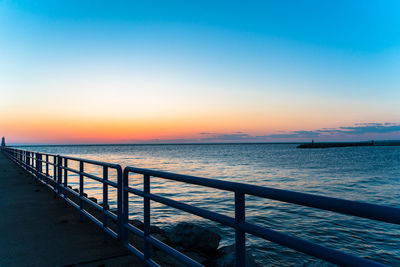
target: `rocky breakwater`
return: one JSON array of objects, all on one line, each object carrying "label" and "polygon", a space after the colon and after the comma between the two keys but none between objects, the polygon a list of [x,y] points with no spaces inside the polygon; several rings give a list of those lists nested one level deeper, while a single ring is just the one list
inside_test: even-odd
[{"label": "rocky breakwater", "polygon": [[[167,231],[152,225],[150,231],[152,236],[156,238],[200,263],[206,266],[215,267],[222,267],[235,266],[235,245],[219,247],[221,238],[219,234],[206,227],[192,223],[182,222],[173,227]],[[153,249],[152,256],[161,266],[186,266],[174,258],[162,251],[157,249]],[[255,261],[253,256],[249,253],[247,253],[247,266],[258,266]],[[137,220],[133,220],[129,222],[134,226],[142,230],[143,230],[143,223]],[[131,241],[134,246],[139,245],[138,249],[141,249],[142,245],[136,237]]]},{"label": "rocky breakwater", "polygon": [[[220,247],[221,235],[214,231],[208,227],[194,223],[182,222],[166,230],[154,225],[150,227],[150,234],[155,238],[181,252],[196,261],[208,267],[226,267],[235,266],[235,248],[234,244]],[[186,266],[170,255],[153,246],[150,257],[162,266],[170,267],[174,266]],[[129,235],[130,243],[139,250],[143,252],[144,243],[142,238],[132,233]],[[86,210],[100,220],[102,220],[102,212],[91,206],[85,206]],[[255,266],[259,266],[255,261],[253,256],[249,253],[246,254],[247,266],[251,267]],[[139,220],[129,220],[130,224],[143,231],[145,225]],[[116,232],[118,226],[116,221],[110,219],[109,226]],[[76,203],[79,203],[79,199],[70,193],[68,197]],[[93,203],[98,203],[97,199],[93,197],[88,197]],[[78,189],[70,188],[76,192],[79,192]],[[117,210],[111,210],[113,213]]]}]

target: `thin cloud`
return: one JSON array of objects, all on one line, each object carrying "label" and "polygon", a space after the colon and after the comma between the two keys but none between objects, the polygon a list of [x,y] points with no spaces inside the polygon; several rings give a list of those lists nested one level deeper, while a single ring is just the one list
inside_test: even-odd
[{"label": "thin cloud", "polygon": [[400,125],[396,125],[392,124],[388,125],[375,123],[376,124],[368,124],[359,126],[347,127],[340,127],[340,129],[343,133],[350,134],[356,134],[375,133],[387,133],[396,132],[400,131]]},{"label": "thin cloud", "polygon": [[313,138],[321,136],[321,133],[316,131],[294,131],[284,134],[274,134],[262,136],[258,136],[259,138],[263,137],[264,138]]},{"label": "thin cloud", "polygon": [[205,132],[199,133],[200,136],[196,138],[166,139],[156,139],[137,141],[132,140],[133,143],[151,143],[155,144],[166,143],[207,143],[230,142],[273,142],[285,140],[289,141],[294,140],[314,139],[327,140],[366,139],[377,139],[380,137],[386,138],[390,133],[389,139],[398,134],[398,139],[400,139],[400,124],[386,122],[384,123],[357,123],[352,126],[345,126],[334,128],[323,128],[310,131],[306,130],[300,130],[285,132],[278,130],[276,134],[262,135],[253,135],[244,132],[238,131],[231,133],[219,133]]},{"label": "thin cloud", "polygon": [[324,128],[312,131],[293,131],[283,134],[274,134],[263,136],[266,138],[307,138],[326,137],[355,135],[376,134],[395,133],[400,132],[400,124],[394,123],[358,123],[353,126],[344,126],[336,128]]},{"label": "thin cloud", "polygon": [[311,131],[301,130],[286,132],[280,132],[276,134],[263,135],[259,136],[253,136],[246,133],[240,132],[235,132],[231,134],[222,134],[210,136],[206,138],[200,139],[203,141],[210,141],[208,140],[217,141],[265,141],[277,139],[289,139],[324,138],[340,137],[351,136],[355,136],[359,135],[360,137],[367,134],[375,134],[400,133],[400,124],[396,123],[390,123],[386,122],[384,123],[358,123],[353,126],[344,126],[336,128],[323,128]]}]

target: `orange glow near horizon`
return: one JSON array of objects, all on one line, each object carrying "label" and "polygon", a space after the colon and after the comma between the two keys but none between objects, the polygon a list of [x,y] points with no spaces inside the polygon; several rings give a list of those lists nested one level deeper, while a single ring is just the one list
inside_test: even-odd
[{"label": "orange glow near horizon", "polygon": [[126,142],[143,141],[155,139],[169,139],[192,138],[198,137],[201,132],[216,132],[221,133],[230,132],[236,130],[232,125],[232,118],[227,118],[223,122],[210,120],[211,118],[173,118],[134,119],[119,119],[119,120],[92,118],[61,118],[57,119],[49,117],[45,118],[32,120],[23,118],[14,118],[6,121],[2,121],[3,135],[8,136],[8,141],[13,142],[60,143],[105,142]]},{"label": "orange glow near horizon", "polygon": [[[160,97],[152,101],[149,93],[148,98],[142,101],[132,101],[130,96],[119,97],[120,101],[107,101],[101,92],[88,95],[83,98],[78,96],[78,88],[66,94],[67,98],[59,98],[55,96],[49,99],[41,99],[34,101],[28,98],[3,105],[0,109],[0,135],[5,136],[8,143],[59,143],[63,144],[94,143],[110,143],[161,142],[186,142],[208,141],[207,137],[223,135],[248,134],[250,138],[220,140],[225,142],[246,141],[291,141],[296,139],[252,139],[251,137],[271,135],[294,131],[311,131],[324,128],[332,128],[360,123],[378,122],[382,120],[380,114],[362,113],[352,105],[343,104],[339,113],[332,106],[334,102],[314,100],[310,103],[298,97],[294,98],[281,96],[274,98],[269,98],[261,94],[246,100],[246,94],[227,97],[221,96],[217,99],[213,98],[179,99]],[[361,103],[357,108],[367,110]],[[211,133],[206,135],[201,133]]]},{"label": "orange glow near horizon", "polygon": [[[1,121],[0,126],[2,130],[2,135],[6,136],[8,142],[13,143],[126,143],[144,142],[158,140],[158,142],[176,140],[200,140],[200,138],[205,137],[204,133],[210,133],[215,135],[224,134],[244,133],[254,136],[265,135],[308,128],[311,130],[319,125],[324,125],[322,121],[314,119],[312,123],[299,116],[295,117],[288,115],[274,116],[266,114],[257,115],[250,112],[244,113],[237,113],[231,112],[215,114],[182,114],[178,116],[156,116],[144,118],[123,118],[115,119],[111,117],[80,116],[78,117],[59,114],[54,115],[31,112],[28,117],[21,114],[15,114]],[[292,129],[286,126],[291,125]]]},{"label": "orange glow near horizon", "polygon": [[288,119],[269,116],[255,116],[258,114],[229,112],[217,114],[182,114],[175,116],[154,115],[153,117],[142,118],[118,118],[94,116],[66,116],[62,114],[44,114],[40,112],[31,112],[27,115],[15,113],[0,122],[0,126],[2,130],[2,135],[6,136],[9,142],[32,143],[106,143],[120,142],[125,143],[158,139],[162,140],[181,139],[192,139],[201,137],[200,133],[228,134],[236,132],[244,132],[257,135],[273,133],[275,129],[288,130],[285,126]]}]

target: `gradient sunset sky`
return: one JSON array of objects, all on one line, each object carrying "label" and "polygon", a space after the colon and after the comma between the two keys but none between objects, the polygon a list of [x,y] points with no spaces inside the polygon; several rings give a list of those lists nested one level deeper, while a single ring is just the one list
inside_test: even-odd
[{"label": "gradient sunset sky", "polygon": [[238,142],[272,142],[344,140],[400,139],[400,1],[128,1],[12,1],[2,0],[0,6],[0,133],[10,143],[89,143]]}]

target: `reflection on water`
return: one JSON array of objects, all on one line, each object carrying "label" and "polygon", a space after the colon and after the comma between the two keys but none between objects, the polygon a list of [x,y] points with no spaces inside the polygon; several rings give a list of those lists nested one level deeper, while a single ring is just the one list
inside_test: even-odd
[{"label": "reflection on water", "polygon": [[[400,203],[400,147],[356,147],[308,150],[296,149],[294,145],[248,144],[225,144],[223,145],[113,145],[91,146],[57,146],[23,147],[26,149],[85,158],[115,163],[127,166],[146,168],[259,185],[381,204],[398,207]],[[348,252],[377,260],[388,265],[400,265],[400,227],[393,225],[322,211],[255,197],[246,196],[246,217],[248,221]],[[151,178],[151,192],[159,195],[231,216],[234,214],[233,203],[233,193],[157,178]],[[302,254],[257,238],[247,235],[247,244],[252,252],[263,265],[293,265],[302,263],[311,258]],[[164,227],[169,227],[181,221],[199,221],[210,226],[217,227],[224,237],[222,241],[224,245],[232,243],[234,235],[231,229],[214,224],[196,216],[185,213],[158,203],[151,202],[151,222]],[[85,192],[102,202],[103,185],[96,181],[85,178]],[[143,203],[140,197],[131,194],[130,209],[132,218],[143,219]],[[142,175],[131,175],[129,181],[132,187],[143,190]],[[101,177],[104,169],[91,165],[85,165],[85,171]],[[109,203],[112,209],[116,204],[116,190],[109,186]],[[70,172],[68,178],[73,187],[79,187],[79,176]],[[115,181],[117,173],[109,169],[109,179]],[[70,161],[69,166],[76,169],[80,169],[76,162]]]}]

